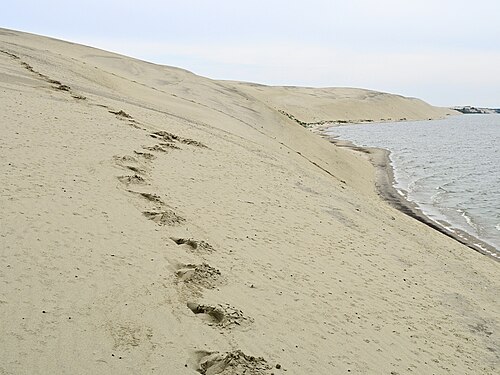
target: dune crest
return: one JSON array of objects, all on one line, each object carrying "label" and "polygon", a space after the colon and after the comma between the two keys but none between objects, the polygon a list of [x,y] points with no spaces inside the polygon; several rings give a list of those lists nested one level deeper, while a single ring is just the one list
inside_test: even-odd
[{"label": "dune crest", "polygon": [[0,156],[4,178],[0,187],[0,347],[0,373],[185,374],[347,374],[446,374],[453,373],[494,374],[499,364],[498,264],[387,205],[375,191],[375,169],[364,155],[332,145],[297,122],[434,118],[453,113],[410,98],[358,89],[318,89],[271,87],[236,82],[214,81],[177,68],[161,66],[84,46],[0,28],[1,121]]}]

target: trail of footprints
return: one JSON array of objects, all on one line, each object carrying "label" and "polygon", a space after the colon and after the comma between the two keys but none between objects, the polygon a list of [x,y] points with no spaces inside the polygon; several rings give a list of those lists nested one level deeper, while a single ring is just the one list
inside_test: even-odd
[{"label": "trail of footprints", "polygon": [[[218,304],[210,305],[193,302],[203,296],[203,290],[216,288],[224,283],[225,279],[219,270],[203,261],[203,257],[216,251],[210,244],[202,240],[187,238],[169,237],[173,242],[182,247],[188,252],[202,258],[199,264],[178,264],[175,268],[176,283],[179,288],[180,295],[186,295],[193,299],[186,303],[186,307],[198,318],[202,320],[215,329],[223,330],[230,329],[246,329],[253,323],[253,319],[244,315],[242,311],[228,304]],[[128,192],[148,202],[150,207],[141,213],[144,217],[160,226],[174,226],[181,225],[187,221],[169,207],[158,194],[141,191],[144,187],[148,186],[149,163],[161,154],[165,154],[173,150],[181,150],[180,145],[185,145],[208,149],[203,143],[164,131],[149,132],[149,137],[158,141],[153,145],[143,147],[144,151],[135,151],[133,156],[114,157],[116,164],[131,173],[117,177]],[[260,374],[268,374],[271,367],[264,358],[249,356],[238,350],[228,352],[215,352],[199,351],[192,353],[190,361],[192,367],[202,374],[239,374],[243,373]],[[138,121],[124,111],[110,111],[119,118],[130,122],[139,129],[143,129]]]},{"label": "trail of footprints", "polygon": [[76,93],[72,90],[70,86],[61,83],[60,81],[53,79],[46,75],[34,69],[31,65],[24,61],[17,55],[8,51],[0,50],[0,52],[8,56],[14,60],[19,62],[20,65],[25,69],[36,76],[40,79],[50,84],[53,89],[68,92],[74,99],[81,100],[85,100],[88,99],[84,96]]},{"label": "trail of footprints", "polygon": [[[187,221],[174,212],[157,194],[137,190],[141,187],[148,186],[148,164],[158,156],[153,153],[167,153],[173,150],[181,150],[180,145],[185,145],[208,149],[206,145],[198,141],[183,137],[164,131],[156,131],[148,134],[158,142],[149,146],[143,146],[144,151],[134,151],[134,156],[115,157],[116,164],[130,173],[117,178],[128,192],[148,201],[151,207],[142,212],[143,216],[160,226],[170,226],[181,225]],[[271,367],[264,358],[246,355],[240,349],[225,353],[201,351],[194,352],[191,356],[191,364],[199,373],[208,375],[217,374],[240,374],[244,373],[259,374],[267,374]],[[216,329],[231,329],[237,327],[244,327],[252,324],[253,319],[245,316],[242,311],[227,304],[208,305],[189,302],[185,305],[193,314],[201,318]],[[193,299],[202,296],[203,289],[211,289],[216,287],[224,281],[220,271],[204,262],[198,264],[190,264],[180,265],[176,271],[177,282],[188,288]],[[16,61],[24,68],[42,80],[50,84],[53,89],[69,93],[75,100],[88,100],[85,96],[77,94],[70,87],[36,70],[29,64],[16,55],[8,51],[0,50],[4,54]],[[187,251],[197,254],[209,254],[216,251],[208,242],[191,239],[176,238],[170,237],[177,245],[182,245]],[[93,103],[93,105],[105,108],[118,119],[139,130],[149,131],[129,114],[122,110],[112,110],[106,105]]]},{"label": "trail of footprints", "polygon": [[[158,142],[149,146],[143,146],[144,151],[135,151],[133,156],[114,157],[116,164],[130,173],[117,177],[127,191],[149,202],[150,208],[142,212],[143,216],[160,226],[170,226],[181,225],[187,221],[174,212],[157,194],[139,191],[139,188],[148,186],[148,163],[157,158],[156,153],[167,153],[173,150],[181,150],[180,144],[200,148],[209,149],[206,145],[198,141],[180,136],[164,131],[149,132],[149,137],[154,139]],[[191,364],[199,373],[208,375],[217,374],[240,374],[244,373],[259,374],[268,374],[271,367],[264,358],[246,355],[240,349],[224,353],[201,351],[194,352],[191,356]],[[231,329],[237,327],[246,327],[253,323],[253,319],[245,316],[242,311],[227,304],[207,305],[194,302],[187,302],[186,307],[195,315],[217,329]],[[193,299],[201,297],[203,289],[213,289],[225,281],[220,271],[204,262],[198,264],[190,264],[178,265],[176,272],[177,281],[188,289]],[[36,70],[29,64],[16,55],[8,51],[0,50],[4,54],[16,61],[24,68],[42,80],[50,84],[53,89],[69,93],[75,100],[88,100],[85,96],[77,94],[70,87]],[[197,254],[209,254],[216,251],[208,242],[170,237],[178,245],[182,245],[187,251]],[[129,114],[122,110],[113,110],[106,105],[93,103],[93,105],[105,108],[118,119],[139,130],[149,131]]]}]

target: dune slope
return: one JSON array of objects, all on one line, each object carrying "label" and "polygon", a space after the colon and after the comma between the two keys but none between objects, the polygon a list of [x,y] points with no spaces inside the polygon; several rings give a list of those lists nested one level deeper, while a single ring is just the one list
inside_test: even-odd
[{"label": "dune slope", "polygon": [[315,88],[293,87],[271,87],[248,83],[234,82],[234,86],[243,91],[251,94],[267,104],[300,123],[309,125],[309,124],[337,122],[342,123],[369,122],[434,119],[459,114],[458,112],[447,108],[434,107],[419,99],[362,89],[350,88]]},{"label": "dune slope", "polygon": [[[498,264],[391,208],[375,193],[375,170],[364,156],[328,143],[278,111],[287,111],[304,121],[331,120],[335,113],[326,94],[309,95],[309,89],[255,87],[242,83],[213,81],[176,68],[160,66],[88,47],[0,28],[0,157],[3,172],[0,196],[0,374],[90,374],[272,374],[495,374],[499,364]],[[351,104],[348,118],[410,117],[412,112],[423,118],[446,115],[442,110],[408,99],[381,93],[371,111]],[[324,89],[340,95],[344,89]],[[407,105],[394,110],[402,99]]]}]

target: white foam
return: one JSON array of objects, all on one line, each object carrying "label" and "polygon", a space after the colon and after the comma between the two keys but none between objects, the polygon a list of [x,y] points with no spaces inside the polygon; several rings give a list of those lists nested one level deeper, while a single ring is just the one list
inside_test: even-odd
[{"label": "white foam", "polygon": [[[413,203],[432,221],[444,228],[447,233],[458,235],[461,231],[477,238],[486,244],[498,249],[496,259],[500,253],[500,223],[498,219],[499,201],[499,193],[495,186],[500,170],[495,158],[498,148],[496,144],[485,140],[495,139],[500,130],[500,116],[476,117],[454,116],[441,121],[440,127],[427,121],[406,123],[402,130],[401,124],[360,125],[336,128],[344,139],[349,139],[355,143],[389,149],[390,164],[393,168],[394,184],[399,196]],[[456,144],[464,144],[463,148],[457,148]],[[456,137],[447,137],[453,131]]]},{"label": "white foam", "polygon": [[485,247],[478,243],[474,243],[474,245],[478,247],[480,249],[485,253],[486,253],[495,258],[496,258],[500,259],[500,254],[496,253],[498,252],[491,251],[485,248]]},{"label": "white foam", "polygon": [[457,212],[461,213],[461,215],[465,220],[470,227],[471,227],[478,233],[480,232],[480,228],[467,213],[465,210],[458,209]]}]

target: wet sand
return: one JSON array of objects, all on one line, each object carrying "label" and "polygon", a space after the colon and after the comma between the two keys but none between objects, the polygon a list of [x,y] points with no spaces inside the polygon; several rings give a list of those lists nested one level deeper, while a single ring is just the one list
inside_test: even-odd
[{"label": "wet sand", "polygon": [[369,159],[377,170],[376,186],[379,194],[383,198],[393,207],[407,215],[425,224],[443,234],[474,250],[495,260],[500,262],[500,253],[498,249],[462,230],[455,228],[450,224],[443,221],[437,222],[424,214],[417,204],[405,198],[395,187],[395,180],[394,173],[390,158],[390,151],[386,149],[370,147],[360,147],[349,141],[337,139],[337,138],[320,131],[320,134],[338,147],[348,148],[357,152],[368,155]]}]

